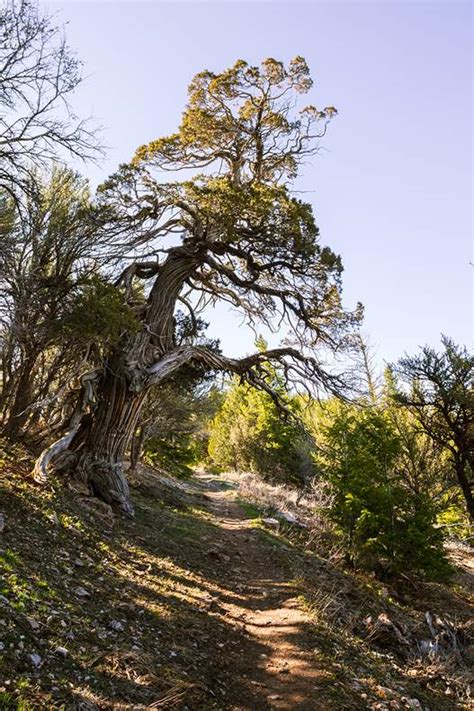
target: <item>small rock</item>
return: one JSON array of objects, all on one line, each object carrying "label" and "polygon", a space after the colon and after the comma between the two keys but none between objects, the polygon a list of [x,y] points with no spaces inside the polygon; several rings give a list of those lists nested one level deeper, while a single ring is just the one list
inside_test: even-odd
[{"label": "small rock", "polygon": [[261,522],[268,526],[272,528],[279,528],[280,523],[277,519],[269,517],[270,518],[263,518]]},{"label": "small rock", "polygon": [[76,595],[80,597],[90,597],[90,593],[84,588],[83,587],[79,587],[75,589],[75,591]]},{"label": "small rock", "polygon": [[30,617],[27,617],[26,619],[33,630],[38,630],[40,626],[38,622],[34,619]]},{"label": "small rock", "polygon": [[42,661],[41,657],[37,654],[33,653],[29,655],[29,657],[32,663],[35,668],[39,668],[41,665]]},{"label": "small rock", "polygon": [[74,565],[77,567],[82,567],[84,566],[84,562],[80,559],[78,558],[74,560]]},{"label": "small rock", "polygon": [[0,533],[2,533],[4,529],[5,523],[5,517],[3,513],[0,513]]},{"label": "small rock", "polygon": [[418,711],[422,709],[422,706],[420,702],[417,698],[407,698],[406,701],[407,706],[408,704],[408,708],[413,709],[416,711],[418,710]]},{"label": "small rock", "polygon": [[112,522],[114,518],[112,507],[108,504],[100,500],[93,497],[78,497],[77,502],[82,506],[88,509],[92,513],[97,515],[102,518],[106,519],[110,522]]},{"label": "small rock", "polygon": [[115,631],[119,632],[124,630],[124,626],[121,622],[116,620],[112,620],[109,624],[109,627]]},{"label": "small rock", "polygon": [[67,657],[69,653],[67,649],[64,647],[63,647],[60,646],[55,648],[54,653],[64,657]]}]

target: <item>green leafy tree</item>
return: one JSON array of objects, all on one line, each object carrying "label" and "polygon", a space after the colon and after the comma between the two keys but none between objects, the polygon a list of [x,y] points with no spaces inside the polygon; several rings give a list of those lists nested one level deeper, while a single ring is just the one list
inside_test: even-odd
[{"label": "green leafy tree", "polygon": [[[254,389],[234,378],[227,391],[222,405],[211,425],[211,434],[209,442],[209,454],[213,462],[222,468],[228,468],[240,471],[251,471],[270,479],[300,482],[308,475],[311,467],[304,444],[305,436],[303,429],[296,419],[299,409],[299,404],[296,398],[290,398],[285,390],[283,381],[273,368],[271,380],[267,381],[273,393],[278,393],[280,401],[284,403],[289,414],[284,415],[273,397],[267,391]],[[259,342],[262,349],[267,346]]]},{"label": "green leafy tree", "polygon": [[333,486],[335,494],[331,515],[338,527],[349,559],[352,563],[372,569],[382,574],[394,574],[408,570],[423,570],[428,577],[442,577],[450,572],[442,548],[443,533],[436,526],[436,510],[426,492],[410,490],[398,467],[402,446],[400,438],[387,413],[380,407],[366,404],[359,406],[332,401],[321,407],[318,425],[319,433],[316,459],[320,474],[329,480]]},{"label": "green leafy tree", "polygon": [[398,438],[400,445],[400,451],[397,461],[397,470],[400,476],[405,482],[409,490],[416,494],[425,493],[436,503],[440,510],[452,500],[458,499],[457,492],[452,493],[452,467],[446,452],[442,446],[430,438],[419,426],[418,420],[409,409],[401,406],[398,400],[396,385],[391,368],[385,370],[384,384],[380,400],[380,404]]},{"label": "green leafy tree", "polygon": [[140,431],[144,432],[143,443],[143,461],[158,467],[175,476],[189,476],[197,465],[206,460],[209,435],[209,424],[219,408],[222,398],[220,390],[206,384],[190,388],[187,383],[179,383],[175,381],[157,388],[151,403],[147,403],[145,409],[145,417],[150,418],[141,424]]},{"label": "green leafy tree", "polygon": [[[191,474],[192,468],[207,457],[208,427],[209,423],[219,408],[222,399],[220,391],[212,385],[214,374],[196,364],[181,369],[171,378],[150,391],[142,409],[138,426],[131,443],[130,471],[135,471],[143,452],[143,459],[148,463],[160,467],[173,475],[184,476]],[[219,342],[205,338],[205,331],[208,324],[200,319],[195,324],[187,315],[177,312],[177,337],[182,344],[198,335],[200,343],[219,353]]]}]

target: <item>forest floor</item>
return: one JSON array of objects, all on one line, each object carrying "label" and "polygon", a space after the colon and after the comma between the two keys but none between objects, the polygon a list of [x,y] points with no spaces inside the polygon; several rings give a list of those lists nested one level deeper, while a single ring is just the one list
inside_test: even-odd
[{"label": "forest floor", "polygon": [[[131,486],[137,515],[133,521],[113,517],[107,507],[54,481],[44,490],[33,484],[28,476],[31,464],[25,453],[0,450],[0,511],[5,519],[0,541],[0,709],[34,710],[39,709],[163,709],[234,711],[372,709],[423,709],[437,711],[470,708],[468,656],[473,652],[465,640],[472,611],[473,562],[468,550],[458,546],[451,551],[459,572],[450,586],[416,581],[397,588],[348,571],[300,545],[288,531],[266,526],[263,511],[239,498],[234,479],[202,473],[180,483],[143,467]],[[463,652],[432,659],[420,656],[413,641],[429,637],[425,616],[426,610],[441,621],[449,618],[465,642]]]}]

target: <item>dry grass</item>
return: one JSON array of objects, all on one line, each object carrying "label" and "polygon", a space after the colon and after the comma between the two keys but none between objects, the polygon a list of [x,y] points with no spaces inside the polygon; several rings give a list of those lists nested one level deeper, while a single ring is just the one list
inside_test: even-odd
[{"label": "dry grass", "polygon": [[299,488],[286,484],[272,484],[251,473],[231,473],[226,473],[225,477],[235,483],[237,494],[244,500],[250,502],[263,511],[264,515],[277,517],[289,529],[293,528],[293,533],[304,533],[303,539],[306,548],[317,548],[325,551],[327,558],[337,554],[338,549],[335,543],[332,525],[327,515],[332,503],[332,495],[329,486],[324,482],[312,481],[303,491]]}]

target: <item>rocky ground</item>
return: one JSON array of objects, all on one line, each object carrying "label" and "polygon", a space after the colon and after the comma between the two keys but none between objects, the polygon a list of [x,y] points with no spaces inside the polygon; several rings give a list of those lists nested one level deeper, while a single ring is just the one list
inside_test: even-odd
[{"label": "rocky ground", "polygon": [[32,464],[25,453],[0,450],[1,491],[0,518],[0,709],[153,709],[260,711],[275,709],[417,709],[444,710],[470,708],[469,686],[472,655],[469,621],[472,611],[472,560],[466,547],[453,547],[452,556],[459,572],[450,586],[407,580],[390,586],[350,572],[302,542],[291,524],[275,525],[275,512],[263,511],[239,498],[234,479],[201,473],[183,484],[143,468],[132,485],[137,517],[132,521],[115,518],[107,507],[54,481],[46,488],[37,488],[27,475]]}]

